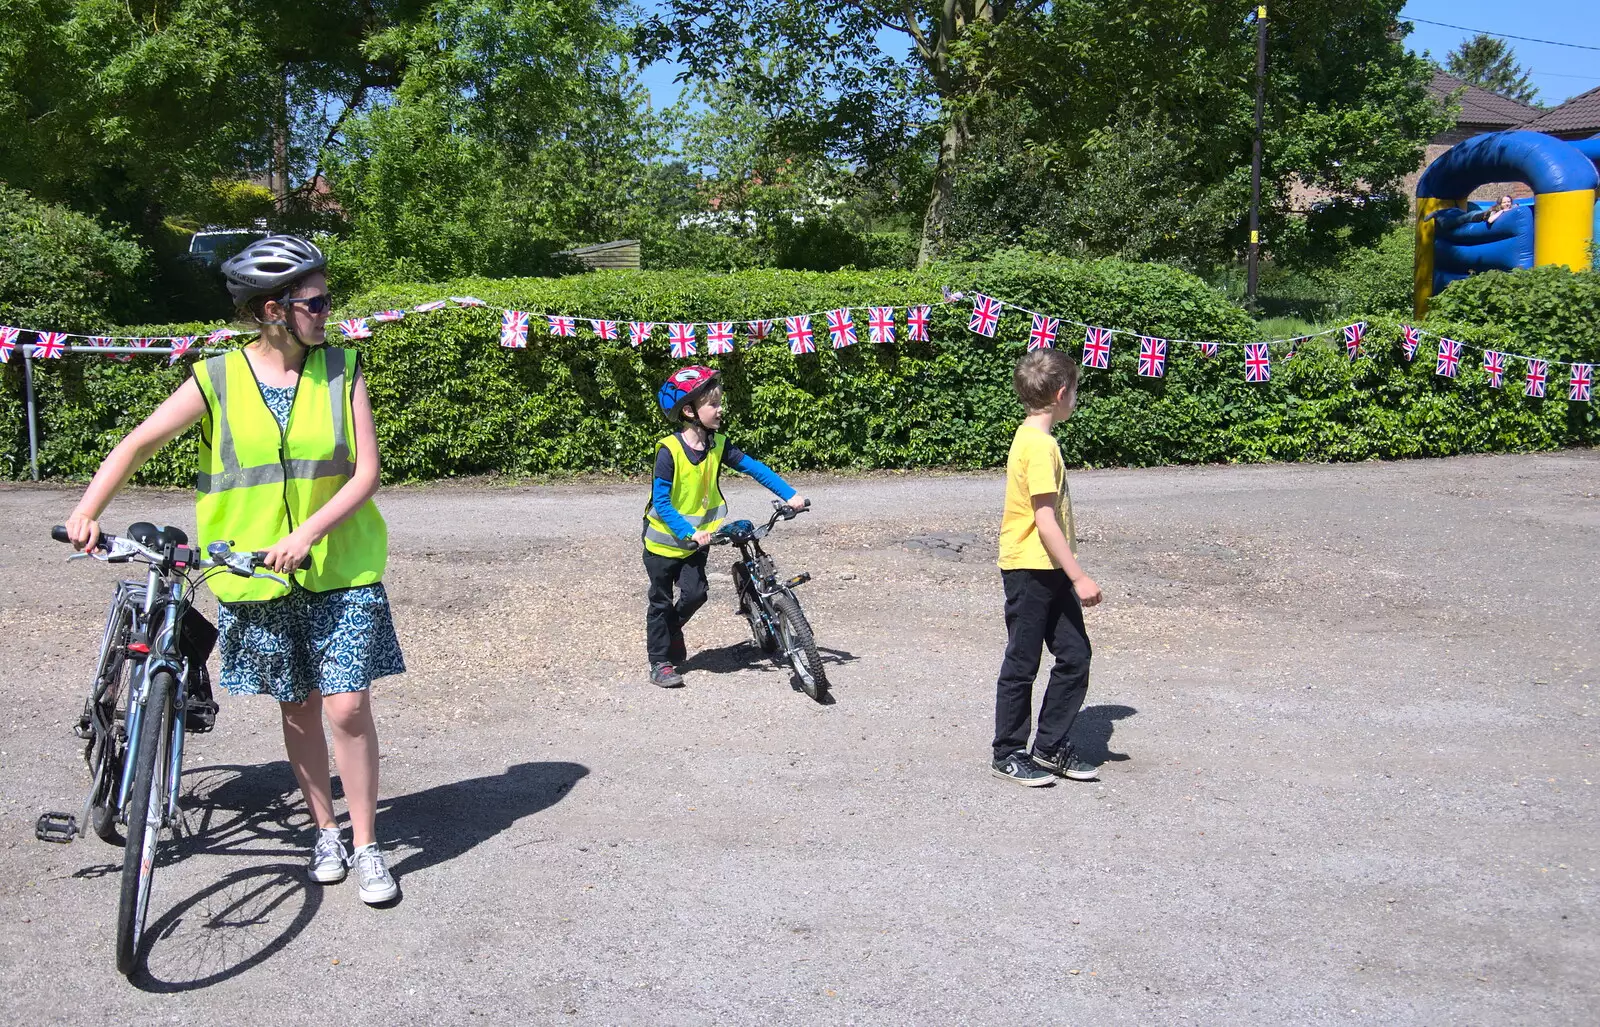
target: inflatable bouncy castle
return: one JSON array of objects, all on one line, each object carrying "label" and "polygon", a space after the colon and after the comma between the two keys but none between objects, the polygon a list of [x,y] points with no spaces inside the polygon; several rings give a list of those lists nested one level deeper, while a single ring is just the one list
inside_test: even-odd
[{"label": "inflatable bouncy castle", "polygon": [[[1414,305],[1417,317],[1425,315],[1430,299],[1452,282],[1482,271],[1561,265],[1577,270],[1591,266],[1594,240],[1600,236],[1600,211],[1597,207],[1597,185],[1600,181],[1600,137],[1571,143],[1537,132],[1515,130],[1475,136],[1450,149],[1431,164],[1418,181]],[[1500,182],[1522,182],[1536,195],[1490,221],[1484,216],[1487,205],[1470,203],[1468,196],[1479,187]]]}]

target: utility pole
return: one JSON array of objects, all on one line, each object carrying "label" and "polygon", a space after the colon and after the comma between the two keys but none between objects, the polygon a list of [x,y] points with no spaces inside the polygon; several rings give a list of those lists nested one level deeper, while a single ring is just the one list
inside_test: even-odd
[{"label": "utility pole", "polygon": [[1247,263],[1247,277],[1246,300],[1248,306],[1254,307],[1257,295],[1259,271],[1261,182],[1264,108],[1267,66],[1267,32],[1268,10],[1266,4],[1257,7],[1257,73],[1255,107],[1254,135],[1252,151],[1252,196],[1250,212],[1250,238]]}]

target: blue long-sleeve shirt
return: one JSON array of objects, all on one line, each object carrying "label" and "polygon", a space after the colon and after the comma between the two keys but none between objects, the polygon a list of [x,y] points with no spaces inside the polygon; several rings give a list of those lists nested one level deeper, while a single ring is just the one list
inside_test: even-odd
[{"label": "blue long-sleeve shirt", "polygon": [[[695,530],[685,517],[671,503],[671,491],[675,473],[675,465],[672,453],[665,447],[660,447],[657,454],[652,496],[653,507],[658,517],[676,537],[686,539],[694,536]],[[788,501],[797,491],[763,463],[740,450],[730,442],[724,445],[723,466],[751,477],[782,500]],[[698,466],[705,458],[708,451],[697,451],[685,444],[683,449],[690,462]]]}]

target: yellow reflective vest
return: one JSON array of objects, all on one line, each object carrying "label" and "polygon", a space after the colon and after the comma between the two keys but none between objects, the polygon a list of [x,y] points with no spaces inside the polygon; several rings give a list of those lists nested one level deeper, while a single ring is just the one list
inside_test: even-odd
[{"label": "yellow reflective vest", "polygon": [[[323,346],[309,350],[294,396],[286,429],[280,429],[243,351],[236,349],[194,365],[194,376],[208,406],[202,421],[196,487],[197,526],[202,548],[221,539],[239,551],[264,550],[279,542],[329,501],[355,473],[352,394],[357,367],[357,351]],[[382,578],[387,556],[387,528],[374,503],[370,500],[313,547],[294,580],[308,591],[325,592],[377,583]],[[221,602],[259,602],[287,595],[290,589],[273,581],[222,573],[208,578],[213,591]]]},{"label": "yellow reflective vest", "polygon": [[[675,433],[659,441],[658,446],[667,448],[674,459],[674,475],[670,496],[673,507],[698,531],[716,531],[726,516],[727,506],[720,491],[720,473],[727,440],[725,435],[715,434],[704,458],[697,465],[690,461],[680,438]],[[683,540],[678,539],[656,513],[652,499],[646,504],[643,540],[647,550],[658,555],[680,559],[692,555],[695,550],[682,546]]]}]

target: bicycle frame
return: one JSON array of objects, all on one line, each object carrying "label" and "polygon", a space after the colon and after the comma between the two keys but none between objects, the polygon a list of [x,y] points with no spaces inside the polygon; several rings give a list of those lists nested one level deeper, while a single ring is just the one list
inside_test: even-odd
[{"label": "bicycle frame", "polygon": [[[148,639],[149,652],[136,665],[129,696],[127,720],[128,751],[117,793],[118,819],[125,822],[123,813],[132,787],[143,718],[148,714],[147,701],[151,676],[161,670],[169,671],[175,682],[172,723],[168,725],[169,743],[166,791],[161,809],[160,823],[165,826],[176,814],[184,742],[183,715],[187,699],[187,661],[179,651],[180,625],[191,599],[181,576],[170,582],[158,568],[150,567],[145,588],[141,622],[136,622],[134,636]],[[150,624],[158,624],[154,632],[147,630]]]}]

